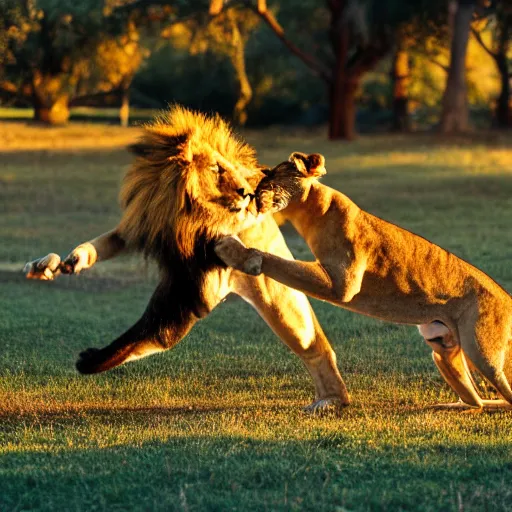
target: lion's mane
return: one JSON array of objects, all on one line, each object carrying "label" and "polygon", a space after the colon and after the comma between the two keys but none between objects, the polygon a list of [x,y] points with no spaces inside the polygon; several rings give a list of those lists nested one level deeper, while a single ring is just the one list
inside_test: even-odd
[{"label": "lion's mane", "polygon": [[185,288],[199,288],[198,284],[206,270],[221,263],[213,253],[213,242],[215,231],[214,220],[197,212],[201,205],[191,205],[187,191],[192,187],[200,187],[201,157],[214,149],[230,162],[235,162],[249,169],[258,168],[254,149],[234,134],[229,125],[218,116],[209,116],[175,105],[153,122],[144,126],[143,134],[137,143],[130,147],[136,158],[132,166],[127,172],[121,185],[120,200],[123,213],[119,228],[122,236],[128,246],[156,260],[164,271],[174,280],[179,279]]}]

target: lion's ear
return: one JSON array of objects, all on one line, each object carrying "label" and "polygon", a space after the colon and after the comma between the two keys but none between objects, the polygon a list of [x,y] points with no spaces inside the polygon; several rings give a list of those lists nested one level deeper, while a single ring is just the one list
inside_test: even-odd
[{"label": "lion's ear", "polygon": [[316,153],[308,155],[307,159],[308,161],[308,170],[310,175],[313,176],[318,177],[322,176],[326,174],[325,163],[325,159],[323,155]]},{"label": "lion's ear", "polygon": [[138,142],[128,146],[127,149],[137,157],[144,158],[149,158],[153,156],[156,158],[162,158],[162,152],[164,157],[171,158],[178,156],[187,161],[191,162],[193,158],[193,153],[191,143],[193,133],[188,133],[177,135],[170,135],[149,132]]},{"label": "lion's ear", "polygon": [[289,161],[294,163],[297,167],[305,176],[314,177],[318,177],[322,176],[326,174],[325,163],[325,159],[322,154],[314,153],[309,155],[299,152],[294,152],[289,156]]},{"label": "lion's ear", "polygon": [[150,155],[154,148],[152,145],[145,143],[140,142],[142,143],[137,143],[131,144],[127,146],[127,150],[133,154],[138,157],[144,157]]}]

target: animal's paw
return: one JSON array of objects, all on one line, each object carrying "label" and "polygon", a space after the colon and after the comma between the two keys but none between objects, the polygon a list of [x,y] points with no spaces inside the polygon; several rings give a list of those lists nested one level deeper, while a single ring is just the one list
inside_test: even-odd
[{"label": "animal's paw", "polygon": [[97,373],[97,368],[99,361],[98,354],[99,356],[100,349],[94,348],[90,348],[80,353],[78,359],[76,363],[76,369],[82,374],[90,374]]},{"label": "animal's paw", "polygon": [[262,267],[263,259],[261,255],[257,250],[249,249],[250,256],[244,261],[242,271],[250,275],[256,276],[260,275],[262,271]]},{"label": "animal's paw", "polygon": [[229,266],[240,270],[247,258],[247,248],[239,238],[235,236],[227,236],[215,242],[215,252],[224,263]]},{"label": "animal's paw", "polygon": [[78,274],[83,270],[90,268],[94,263],[96,259],[96,249],[89,243],[85,243],[76,248],[63,260],[60,266],[62,273],[67,274]]},{"label": "animal's paw", "polygon": [[311,415],[317,415],[321,416],[328,415],[333,415],[340,416],[343,408],[347,406],[347,404],[345,404],[338,398],[327,398],[318,400],[303,408],[304,412]]},{"label": "animal's paw", "polygon": [[27,263],[24,267],[23,271],[28,279],[47,280],[52,280],[60,274],[60,270],[61,260],[60,256],[54,253],[51,253],[44,257]]}]

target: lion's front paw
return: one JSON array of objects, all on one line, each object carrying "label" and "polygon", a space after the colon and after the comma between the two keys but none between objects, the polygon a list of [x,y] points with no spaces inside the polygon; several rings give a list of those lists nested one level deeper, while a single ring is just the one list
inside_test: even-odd
[{"label": "lion's front paw", "polygon": [[89,243],[84,243],[73,250],[62,262],[60,267],[62,272],[65,274],[78,274],[83,270],[90,268],[96,260],[97,256],[95,248]]},{"label": "lion's front paw", "polygon": [[76,363],[76,369],[82,374],[90,374],[97,373],[97,369],[99,361],[98,354],[99,356],[100,349],[94,348],[90,348],[80,353],[78,359]]},{"label": "lion's front paw", "polygon": [[344,404],[339,398],[328,398],[318,400],[303,408],[303,411],[308,414],[315,415],[333,415],[340,416],[342,409],[348,404]]},{"label": "lion's front paw", "polygon": [[51,253],[44,257],[27,263],[24,267],[23,271],[28,279],[47,280],[52,280],[60,274],[60,268],[61,260],[60,256],[54,253]]}]

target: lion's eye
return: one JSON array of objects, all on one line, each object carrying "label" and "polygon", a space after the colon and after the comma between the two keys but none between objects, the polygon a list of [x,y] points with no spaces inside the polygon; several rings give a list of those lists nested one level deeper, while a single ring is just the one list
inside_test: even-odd
[{"label": "lion's eye", "polygon": [[214,164],[216,165],[212,167],[212,171],[213,170],[219,175],[223,175],[225,173],[225,169],[219,165],[218,164]]}]

